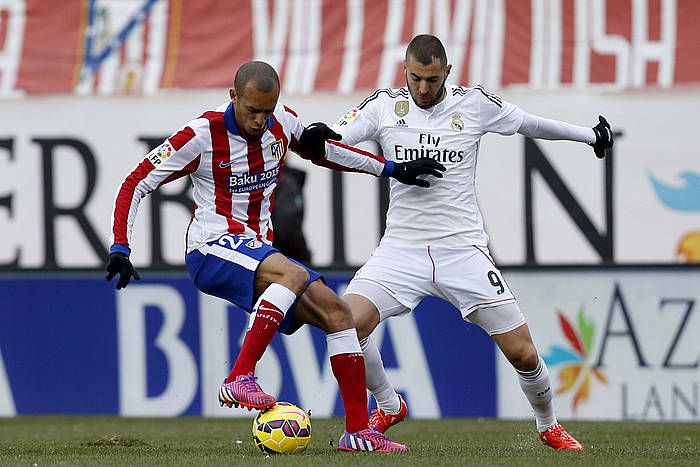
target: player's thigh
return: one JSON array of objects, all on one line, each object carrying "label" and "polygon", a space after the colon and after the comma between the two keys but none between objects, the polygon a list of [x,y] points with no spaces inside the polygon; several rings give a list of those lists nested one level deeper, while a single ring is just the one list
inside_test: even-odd
[{"label": "player's thigh", "polygon": [[345,292],[346,296],[355,295],[362,296],[371,302],[379,312],[380,319],[412,311],[425,296],[433,294],[433,273],[432,264],[426,247],[420,247],[381,245],[373,253],[370,259],[356,273]]},{"label": "player's thigh", "polygon": [[306,289],[299,299],[295,309],[295,317],[298,322],[313,325],[329,333],[337,332],[355,327],[348,304],[338,297],[336,293],[327,286],[320,280],[314,280]]},{"label": "player's thigh", "polygon": [[388,290],[380,284],[372,280],[361,278],[357,278],[352,281],[342,298],[349,303],[355,325],[358,331],[358,335],[360,339],[367,337],[376,327],[380,322],[390,317],[409,313],[411,309],[403,304]]},{"label": "player's thigh", "polygon": [[463,318],[467,319],[470,314],[476,310],[515,302],[513,295],[498,268],[489,255],[485,247],[468,246],[460,249],[440,248],[433,249],[433,255],[436,265],[436,275],[440,296],[448,301],[460,310]]},{"label": "player's thigh", "polygon": [[513,302],[491,307],[486,307],[480,308],[470,313],[466,319],[472,323],[480,327],[496,340],[500,336],[506,335],[527,323],[517,303]]},{"label": "player's thigh", "polygon": [[346,294],[342,297],[348,304],[350,308],[354,324],[358,332],[358,338],[363,339],[369,335],[376,327],[380,322],[378,310],[374,303],[367,298],[357,294]]},{"label": "player's thigh", "polygon": [[309,279],[309,273],[305,268],[278,252],[275,252],[266,257],[260,264],[257,269],[255,276],[255,289],[256,295],[260,295],[272,283],[283,285],[297,295],[301,294],[306,287]]}]

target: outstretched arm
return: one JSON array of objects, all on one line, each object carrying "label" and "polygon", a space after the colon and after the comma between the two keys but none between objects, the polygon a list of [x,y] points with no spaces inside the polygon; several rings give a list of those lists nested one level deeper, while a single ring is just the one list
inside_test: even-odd
[{"label": "outstretched arm", "polygon": [[445,167],[434,159],[422,158],[404,163],[399,163],[387,160],[380,156],[340,143],[341,136],[322,123],[315,123],[304,129],[299,139],[299,143],[291,147],[304,158],[311,160],[314,164],[335,170],[361,172],[377,176],[392,177],[405,184],[425,187],[429,187],[430,183],[426,180],[416,178],[421,175],[432,175],[441,179]]},{"label": "outstretched arm", "polygon": [[602,158],[605,156],[605,150],[611,148],[614,143],[610,126],[604,117],[600,116],[598,124],[592,128],[588,128],[559,121],[540,117],[523,112],[523,118],[522,123],[518,131],[522,135],[533,138],[552,140],[565,140],[576,141],[586,143],[592,146],[597,157]]},{"label": "outstretched arm", "polygon": [[186,126],[150,152],[132,171],[124,180],[117,191],[112,216],[111,246],[107,267],[107,280],[111,280],[118,274],[117,289],[126,288],[132,276],[139,281],[140,277],[129,260],[131,251],[129,243],[137,212],[142,198],[160,186],[194,172],[198,167],[200,160],[200,151],[199,142],[191,126]]}]

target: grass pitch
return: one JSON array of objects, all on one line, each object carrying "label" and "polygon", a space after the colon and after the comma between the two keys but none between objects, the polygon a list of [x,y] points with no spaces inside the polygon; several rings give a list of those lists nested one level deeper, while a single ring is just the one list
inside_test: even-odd
[{"label": "grass pitch", "polygon": [[85,465],[283,465],[287,466],[304,465],[471,465],[700,465],[700,423],[684,423],[569,422],[564,425],[585,445],[585,452],[556,452],[542,445],[534,432],[534,421],[509,421],[470,419],[448,419],[436,421],[407,421],[389,431],[391,437],[409,445],[413,451],[408,454],[352,454],[336,452],[334,447],[342,431],[342,419],[314,419],[312,440],[308,449],[302,454],[283,456],[267,456],[258,452],[251,439],[251,419],[214,419],[192,418],[160,419],[128,419],[112,417],[21,417],[0,419],[0,464],[38,466],[50,464]]}]

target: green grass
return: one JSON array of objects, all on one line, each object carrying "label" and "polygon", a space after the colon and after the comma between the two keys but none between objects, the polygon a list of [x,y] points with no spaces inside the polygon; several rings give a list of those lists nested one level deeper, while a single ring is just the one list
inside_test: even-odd
[{"label": "green grass", "polygon": [[686,423],[569,422],[565,425],[587,447],[583,453],[555,452],[541,445],[534,431],[534,422],[469,419],[448,419],[437,421],[407,421],[391,430],[390,435],[397,440],[408,444],[413,450],[408,454],[351,454],[335,452],[334,447],[342,431],[342,419],[313,420],[313,437],[309,448],[303,454],[267,457],[256,450],[250,438],[251,419],[213,419],[191,418],[163,419],[129,419],[110,417],[21,417],[0,419],[0,465],[40,465],[52,464],[79,465],[285,465],[435,465],[558,465],[565,464],[598,465],[700,465],[700,423]]}]

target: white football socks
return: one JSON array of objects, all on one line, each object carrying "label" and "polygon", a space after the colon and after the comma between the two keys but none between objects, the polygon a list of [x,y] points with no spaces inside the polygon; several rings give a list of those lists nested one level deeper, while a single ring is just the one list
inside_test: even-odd
[{"label": "white football socks", "polygon": [[383,365],[381,355],[377,346],[369,336],[359,342],[364,356],[366,376],[367,389],[373,394],[380,409],[389,414],[397,414],[400,410],[400,402],[397,394],[390,383]]},{"label": "white football socks", "polygon": [[520,386],[531,405],[536,419],[537,428],[539,432],[543,432],[557,423],[553,402],[553,390],[548,370],[542,358],[538,356],[539,361],[535,370],[524,372],[516,370]]}]

